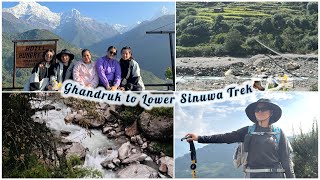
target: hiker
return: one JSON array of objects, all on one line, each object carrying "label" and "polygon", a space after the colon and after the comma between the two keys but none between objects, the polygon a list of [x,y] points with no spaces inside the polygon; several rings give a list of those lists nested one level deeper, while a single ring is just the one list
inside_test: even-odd
[{"label": "hiker", "polygon": [[44,91],[48,90],[49,81],[50,75],[51,77],[54,73],[53,68],[54,70],[55,56],[55,52],[53,49],[49,49],[44,52],[42,57],[43,57],[42,61],[36,64],[32,71],[32,74],[28,81],[24,86],[24,91]]},{"label": "hiker", "polygon": [[48,87],[49,90],[59,90],[61,85],[65,80],[69,79],[73,80],[73,72],[74,64],[72,61],[74,58],[74,54],[72,54],[69,50],[65,49],[64,49],[56,56],[59,61],[59,62],[55,64],[54,69],[54,75],[50,77],[50,84]]},{"label": "hiker", "polygon": [[107,55],[103,57],[98,58],[96,64],[96,69],[99,79],[99,86],[102,86],[108,90],[115,91],[119,87],[121,80],[121,69],[119,64],[115,57],[117,55],[117,51],[116,47],[112,46],[110,46],[107,51]]},{"label": "hiker", "polygon": [[[229,133],[207,136],[198,136],[195,134],[187,134],[188,137],[187,141],[197,141],[200,143],[230,143],[243,142],[245,148],[248,153],[244,170],[247,178],[295,178],[292,161],[290,155],[290,144],[287,139],[287,138],[280,128],[278,128],[279,132],[279,139],[278,143],[275,135],[271,133],[274,125],[271,125],[280,119],[282,112],[281,108],[277,105],[272,103],[269,99],[259,99],[258,101],[248,105],[245,111],[250,120],[255,123],[253,126],[247,126],[235,131]],[[254,131],[248,134],[249,130],[254,126]]]},{"label": "hiker", "polygon": [[95,66],[95,62],[91,60],[91,54],[89,50],[88,49],[84,49],[83,51],[82,49],[82,61],[79,61],[75,64],[73,72],[73,80],[80,83],[82,85],[88,87],[95,88],[98,86],[99,80],[96,70]]},{"label": "hiker", "polygon": [[141,91],[145,89],[140,73],[140,70],[139,65],[134,59],[132,55],[132,51],[130,47],[126,46],[121,49],[121,53],[122,57],[120,60],[121,73],[121,77],[120,90],[125,91],[129,91],[127,90],[134,91]]}]

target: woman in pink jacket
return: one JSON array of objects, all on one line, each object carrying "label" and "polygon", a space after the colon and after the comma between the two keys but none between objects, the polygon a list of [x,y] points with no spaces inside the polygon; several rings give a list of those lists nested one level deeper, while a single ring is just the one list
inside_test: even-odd
[{"label": "woman in pink jacket", "polygon": [[74,67],[73,74],[73,80],[80,83],[82,85],[87,87],[96,88],[99,82],[99,79],[96,70],[95,66],[95,62],[91,60],[91,55],[89,50],[88,49],[84,49],[82,52],[82,61],[78,61]]}]

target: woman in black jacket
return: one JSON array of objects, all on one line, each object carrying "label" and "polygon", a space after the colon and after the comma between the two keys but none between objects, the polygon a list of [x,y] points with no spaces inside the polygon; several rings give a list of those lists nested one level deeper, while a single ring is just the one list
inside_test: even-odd
[{"label": "woman in black jacket", "polygon": [[248,153],[246,166],[244,168],[244,172],[246,173],[246,177],[251,178],[295,178],[293,167],[290,155],[290,145],[285,135],[279,127],[277,134],[274,130],[275,128],[272,124],[278,121],[282,114],[282,110],[278,105],[271,103],[269,99],[261,99],[256,102],[249,105],[245,110],[248,117],[251,121],[255,123],[253,126],[247,126],[233,132],[208,136],[199,136],[191,133],[186,135],[188,141],[197,141],[200,143],[227,143],[244,142],[244,147]]},{"label": "woman in black jacket", "polygon": [[43,60],[35,65],[35,66],[32,71],[32,75],[29,79],[29,81],[25,84],[24,89],[24,91],[36,91],[41,90],[39,91],[44,91],[48,90],[49,81],[50,75],[51,77],[54,73],[55,55],[55,51],[52,49],[47,49],[43,54]]}]

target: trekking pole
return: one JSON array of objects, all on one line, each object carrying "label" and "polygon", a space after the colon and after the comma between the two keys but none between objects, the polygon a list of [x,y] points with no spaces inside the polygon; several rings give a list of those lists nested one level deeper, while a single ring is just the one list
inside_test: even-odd
[{"label": "trekking pole", "polygon": [[[188,141],[189,145],[190,145],[191,159],[191,164],[190,168],[192,172],[192,178],[196,178],[196,165],[197,161],[196,156],[196,151],[193,141]],[[182,141],[192,137],[188,136],[187,136],[183,138],[180,140]]]}]

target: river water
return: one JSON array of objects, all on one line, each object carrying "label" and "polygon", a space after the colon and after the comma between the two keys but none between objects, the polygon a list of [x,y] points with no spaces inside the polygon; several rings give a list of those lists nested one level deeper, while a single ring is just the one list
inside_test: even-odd
[{"label": "river water", "polygon": [[[69,124],[65,124],[64,119],[68,112],[71,112],[71,109],[61,102],[53,102],[50,100],[44,100],[39,102],[35,101],[31,102],[33,108],[40,107],[46,104],[50,104],[56,107],[56,110],[43,111],[37,111],[33,117],[36,121],[41,120],[45,121],[46,124],[53,132],[60,133],[62,130],[71,132],[69,136],[64,138],[74,141],[72,142],[78,142],[84,147],[89,149],[86,155],[85,160],[83,167],[94,168],[100,170],[104,178],[111,178],[115,177],[115,173],[110,170],[103,169],[100,163],[105,160],[107,156],[101,155],[98,154],[99,150],[110,147],[115,147],[115,142],[109,139],[104,135],[102,134],[101,130],[91,130],[92,134],[90,138],[87,131],[83,128],[77,125]],[[114,152],[110,155],[108,157],[112,156],[116,156],[117,151],[112,151]],[[57,108],[62,110],[58,111],[57,112]]]}]

